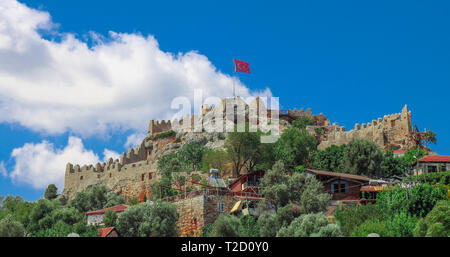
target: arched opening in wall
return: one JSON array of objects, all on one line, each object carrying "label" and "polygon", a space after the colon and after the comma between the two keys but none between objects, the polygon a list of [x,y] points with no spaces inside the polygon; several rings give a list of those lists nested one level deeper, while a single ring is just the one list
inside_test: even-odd
[{"label": "arched opening in wall", "polygon": [[145,175],[146,174],[142,174],[141,179],[141,181],[144,181]]},{"label": "arched opening in wall", "polygon": [[110,179],[112,176],[112,174],[110,172],[109,175]]},{"label": "arched opening in wall", "polygon": [[152,178],[152,174],[153,173],[149,172],[149,180],[153,179]]},{"label": "arched opening in wall", "polygon": [[83,180],[83,176],[80,176],[80,180]]}]

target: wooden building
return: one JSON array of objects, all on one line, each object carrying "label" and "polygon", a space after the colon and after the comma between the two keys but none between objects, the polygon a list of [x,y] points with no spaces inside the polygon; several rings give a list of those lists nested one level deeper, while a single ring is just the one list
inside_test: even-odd
[{"label": "wooden building", "polygon": [[332,195],[332,200],[354,200],[356,201],[360,199],[360,190],[362,186],[369,184],[370,178],[364,176],[349,174],[326,171],[307,169],[307,173],[310,175],[314,175],[324,186],[324,190],[328,193]]}]

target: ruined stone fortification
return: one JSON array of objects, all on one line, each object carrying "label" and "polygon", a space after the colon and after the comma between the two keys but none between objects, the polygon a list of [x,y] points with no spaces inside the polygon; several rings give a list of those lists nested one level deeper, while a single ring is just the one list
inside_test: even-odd
[{"label": "ruined stone fortification", "polygon": [[[164,154],[175,151],[187,142],[197,141],[212,149],[223,149],[226,133],[212,132],[211,128],[223,121],[223,128],[234,127],[236,121],[244,120],[252,124],[259,124],[258,117],[265,117],[267,123],[272,122],[276,124],[273,119],[279,119],[279,128],[281,132],[295,120],[306,116],[316,121],[316,125],[307,127],[307,130],[319,140],[319,149],[323,149],[334,144],[339,145],[350,142],[354,138],[364,138],[377,143],[380,147],[385,148],[389,145],[399,148],[408,148],[412,146],[408,136],[411,131],[411,113],[405,105],[401,113],[386,116],[362,125],[356,124],[353,130],[347,131],[336,123],[331,126],[328,118],[321,113],[317,115],[313,115],[310,108],[306,111],[297,109],[284,111],[266,109],[263,102],[260,98],[253,99],[250,104],[246,104],[240,97],[224,99],[215,107],[204,105],[199,115],[188,116],[180,120],[166,121],[150,121],[147,136],[138,147],[123,153],[120,159],[111,159],[107,162],[80,166],[68,163],[66,167],[65,180],[63,195],[70,200],[76,193],[84,190],[93,185],[105,185],[111,190],[123,194],[127,197],[149,195],[151,191],[151,184],[159,180],[160,176],[157,171],[157,160]],[[177,136],[155,139],[156,135],[171,130],[175,131]],[[226,114],[227,108],[235,108],[234,115]],[[320,135],[316,134],[319,127],[324,132]]]},{"label": "ruined stone fortification", "polygon": [[353,130],[346,131],[345,127],[339,126],[336,122],[330,127],[325,129],[329,130],[324,135],[323,139],[317,149],[324,149],[332,145],[340,145],[348,143],[353,139],[362,138],[377,143],[380,147],[384,149],[389,146],[398,149],[407,149],[416,145],[409,137],[412,127],[411,113],[406,105],[405,105],[401,113],[386,115],[382,118],[379,118],[370,122],[361,124],[356,123]]}]

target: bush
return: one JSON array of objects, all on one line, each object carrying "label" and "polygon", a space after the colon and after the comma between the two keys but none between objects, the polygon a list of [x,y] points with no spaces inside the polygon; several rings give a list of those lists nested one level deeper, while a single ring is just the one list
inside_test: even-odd
[{"label": "bush", "polygon": [[212,227],[210,235],[214,237],[239,237],[239,230],[240,222],[239,218],[236,217],[231,215],[225,214],[221,214],[214,223]]},{"label": "bush", "polygon": [[364,222],[356,227],[351,234],[351,236],[358,237],[366,237],[371,233],[376,233],[382,237],[390,237],[394,236],[387,226],[385,221],[381,221],[377,219],[371,219]]},{"label": "bush", "polygon": [[417,224],[413,232],[414,236],[422,237],[426,236],[429,237],[433,237],[437,236],[442,237],[446,237],[450,236],[450,200],[443,200],[436,203],[433,209],[429,212],[425,218],[420,220]]},{"label": "bush", "polygon": [[57,186],[56,188],[55,184],[50,184],[47,188],[44,194],[44,197],[49,200],[55,199],[57,196]]},{"label": "bush", "polygon": [[[439,184],[450,185],[450,171],[446,171],[444,172],[436,172],[424,174],[420,174],[417,178],[418,182],[426,182],[432,184]],[[415,174],[414,176],[410,176],[404,179],[404,181],[416,181],[416,177]]]},{"label": "bush", "polygon": [[104,213],[103,222],[106,228],[107,227],[111,227],[116,226],[117,218],[117,213],[111,210],[107,210],[105,214]]},{"label": "bush", "polygon": [[381,165],[384,159],[384,155],[381,149],[376,143],[363,139],[354,139],[344,148],[343,163],[343,171],[353,174],[364,175],[371,177],[380,177],[384,175],[382,171]]},{"label": "bush", "polygon": [[210,236],[213,225],[214,224],[208,224],[206,225],[201,228],[201,232],[200,237],[208,237]]},{"label": "bush", "polygon": [[434,206],[439,200],[443,200],[447,198],[447,189],[427,184],[419,184],[408,190],[404,188],[396,187],[391,190],[390,189],[381,191],[377,195],[377,204],[380,208],[385,218],[391,217],[391,216],[404,210],[408,211],[413,216],[423,217],[427,215],[427,213],[431,211]]},{"label": "bush", "polygon": [[408,212],[404,211],[399,213],[395,214],[393,218],[387,222],[387,226],[389,229],[393,234],[393,236],[398,237],[412,237],[413,235],[413,231],[415,227],[418,220],[418,219],[413,216],[411,216]]},{"label": "bush", "polygon": [[291,204],[290,204],[278,209],[276,213],[271,215],[266,213],[260,216],[258,220],[258,224],[260,231],[260,236],[265,237],[272,237],[276,236],[278,232],[282,227],[286,227],[290,225],[292,221],[301,215],[299,207]]},{"label": "bush", "polygon": [[377,205],[369,204],[368,205],[352,206],[345,207],[341,206],[335,211],[334,216],[342,231],[345,236],[350,236],[354,228],[365,222],[366,220],[376,218],[381,218],[381,212]]},{"label": "bush", "polygon": [[172,137],[176,136],[176,132],[172,130],[168,130],[170,131],[162,132],[160,133],[155,135],[150,139],[155,140],[166,138]]},{"label": "bush", "polygon": [[277,237],[308,237],[312,236],[316,237],[321,236],[342,236],[342,233],[337,225],[335,224],[332,225],[328,224],[328,220],[323,213],[317,213],[315,214],[304,214],[293,220],[291,224],[287,227],[285,226],[281,228],[277,234]]},{"label": "bush", "polygon": [[345,144],[340,146],[333,145],[329,147],[324,150],[319,150],[316,152],[314,161],[313,166],[316,169],[328,171],[340,172],[344,172],[343,167],[343,161],[344,149],[346,145]]},{"label": "bush", "polygon": [[81,192],[78,192],[75,197],[68,202],[68,207],[73,207],[82,213],[89,211],[97,210],[116,205],[125,203],[125,198],[122,196],[114,192],[108,192],[107,186],[101,186],[95,185]]},{"label": "bush", "polygon": [[118,217],[117,226],[118,231],[121,236],[130,237],[136,237],[140,236],[144,237],[155,236],[164,236],[168,237],[177,236],[178,234],[176,223],[179,218],[176,207],[174,204],[159,201],[155,203],[148,202],[132,206],[126,210]]},{"label": "bush", "polygon": [[240,218],[239,235],[245,237],[259,237],[260,228],[259,225],[254,217],[250,215],[242,215]]},{"label": "bush", "polygon": [[25,234],[25,230],[23,225],[19,222],[15,220],[11,214],[0,220],[0,237],[23,237]]}]

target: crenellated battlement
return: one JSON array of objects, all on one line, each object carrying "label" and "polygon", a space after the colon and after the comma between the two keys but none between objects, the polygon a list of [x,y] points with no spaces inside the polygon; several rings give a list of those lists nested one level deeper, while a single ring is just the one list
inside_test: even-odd
[{"label": "crenellated battlement", "polygon": [[172,125],[170,120],[167,121],[163,120],[162,121],[156,120],[151,120],[148,127],[148,135],[151,136],[152,136],[159,133],[168,131],[172,129]]},{"label": "crenellated battlement", "polygon": [[382,118],[365,123],[356,123],[352,130],[345,132],[345,127],[338,129],[333,129],[334,125],[326,136],[326,140],[321,142],[318,148],[320,149],[324,149],[332,145],[340,145],[345,144],[356,138],[364,138],[377,143],[380,147],[384,148],[388,145],[397,147],[398,148],[408,148],[414,146],[414,142],[410,141],[408,136],[412,129],[411,113],[408,109],[407,105],[405,105],[401,113],[397,113],[386,115]]}]

